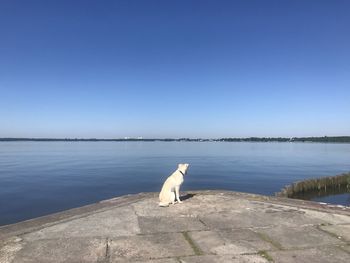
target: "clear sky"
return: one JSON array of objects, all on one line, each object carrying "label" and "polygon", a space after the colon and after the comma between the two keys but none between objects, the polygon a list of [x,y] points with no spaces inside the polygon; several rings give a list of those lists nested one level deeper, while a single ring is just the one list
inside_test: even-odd
[{"label": "clear sky", "polygon": [[113,138],[140,136],[147,138],[181,137],[204,138],[267,136],[301,136],[350,135],[350,1],[328,0],[225,1],[183,0],[97,1],[56,0],[30,1],[0,0],[0,137]]}]

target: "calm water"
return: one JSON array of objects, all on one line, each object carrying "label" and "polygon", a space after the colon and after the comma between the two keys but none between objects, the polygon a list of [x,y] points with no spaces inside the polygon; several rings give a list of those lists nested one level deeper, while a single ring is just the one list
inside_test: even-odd
[{"label": "calm water", "polygon": [[[333,175],[350,171],[350,144],[288,143],[245,143],[213,142],[0,142],[0,225],[7,224],[87,204],[125,194],[160,190],[162,183],[170,173],[176,169],[177,163],[186,162],[190,163],[189,173],[182,188],[184,190],[207,189],[223,189],[272,195],[285,185],[306,178]],[[340,204],[349,204],[349,193],[331,201]]]}]

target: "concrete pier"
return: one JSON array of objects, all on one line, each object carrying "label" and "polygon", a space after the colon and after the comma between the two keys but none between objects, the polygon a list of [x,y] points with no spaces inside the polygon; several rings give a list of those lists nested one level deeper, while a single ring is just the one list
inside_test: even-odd
[{"label": "concrete pier", "polygon": [[0,227],[0,263],[36,262],[131,262],[166,263],[247,262],[350,262],[350,208],[334,206],[306,201],[233,192],[217,191],[191,191],[182,195],[183,203],[163,208],[158,206],[157,193],[145,193],[111,199],[87,206],[11,225]]}]

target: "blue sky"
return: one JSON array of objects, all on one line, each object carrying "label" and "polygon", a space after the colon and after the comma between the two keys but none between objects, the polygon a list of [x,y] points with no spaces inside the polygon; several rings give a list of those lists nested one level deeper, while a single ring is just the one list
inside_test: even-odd
[{"label": "blue sky", "polygon": [[26,1],[1,0],[0,5],[0,137],[114,138],[140,136],[147,138],[182,137],[205,138],[264,136],[301,136],[350,135],[350,1],[297,0],[273,1],[192,1],[188,0],[170,1]]}]

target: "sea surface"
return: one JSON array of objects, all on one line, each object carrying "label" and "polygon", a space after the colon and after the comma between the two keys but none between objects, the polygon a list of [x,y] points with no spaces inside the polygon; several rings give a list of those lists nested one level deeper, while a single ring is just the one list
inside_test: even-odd
[{"label": "sea surface", "polygon": [[[117,196],[142,192],[159,191],[163,182],[177,167],[177,163],[189,163],[190,167],[181,190],[218,189],[239,191],[269,195],[279,191],[283,186],[302,179],[334,175],[350,171],[350,144],[310,143],[271,143],[227,142],[89,142],[0,142],[0,226],[92,203]],[[350,193],[342,193],[338,195],[315,197],[317,201],[346,205],[350,205]]]}]

